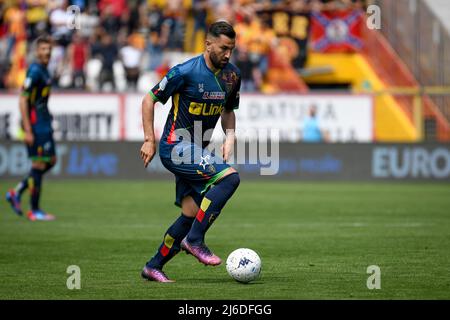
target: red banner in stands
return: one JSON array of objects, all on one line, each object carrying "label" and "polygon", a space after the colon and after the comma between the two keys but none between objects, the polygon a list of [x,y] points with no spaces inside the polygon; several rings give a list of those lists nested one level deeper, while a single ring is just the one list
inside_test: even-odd
[{"label": "red banner in stands", "polygon": [[361,50],[363,45],[362,34],[363,16],[360,10],[349,10],[345,11],[313,12],[311,16],[311,30],[312,50],[319,52],[324,52],[328,53],[335,52],[357,52]]}]

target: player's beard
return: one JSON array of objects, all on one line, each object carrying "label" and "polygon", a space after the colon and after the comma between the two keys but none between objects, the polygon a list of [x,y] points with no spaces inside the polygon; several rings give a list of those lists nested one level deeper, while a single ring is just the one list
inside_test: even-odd
[{"label": "player's beard", "polygon": [[216,69],[223,69],[226,65],[228,62],[228,60],[224,61],[223,60],[221,61],[217,56],[214,51],[211,51],[210,54],[210,58],[211,62]]}]

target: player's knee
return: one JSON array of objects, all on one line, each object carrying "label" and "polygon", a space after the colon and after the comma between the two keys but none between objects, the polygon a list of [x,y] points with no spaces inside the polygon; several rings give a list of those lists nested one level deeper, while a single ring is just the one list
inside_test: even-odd
[{"label": "player's knee", "polygon": [[41,170],[45,173],[47,172],[55,166],[56,162],[56,157],[53,157],[49,160],[51,161],[46,162],[44,168]]},{"label": "player's knee", "polygon": [[183,215],[190,218],[195,217],[197,213],[199,208],[192,197],[191,196],[187,196],[182,199],[182,203],[181,203]]},{"label": "player's knee", "polygon": [[41,161],[33,161],[32,164],[32,169],[44,171],[46,167],[46,163]]},{"label": "player's knee", "polygon": [[57,162],[57,158],[56,157],[52,157],[50,161],[47,163],[46,170],[49,170],[55,166]]},{"label": "player's knee", "polygon": [[238,172],[236,171],[230,175],[230,176],[232,180],[232,184],[236,190],[240,183],[240,177]]},{"label": "player's knee", "polygon": [[233,189],[237,189],[240,183],[240,177],[238,172],[234,170],[234,171],[227,175],[222,179],[223,183],[225,183]]}]

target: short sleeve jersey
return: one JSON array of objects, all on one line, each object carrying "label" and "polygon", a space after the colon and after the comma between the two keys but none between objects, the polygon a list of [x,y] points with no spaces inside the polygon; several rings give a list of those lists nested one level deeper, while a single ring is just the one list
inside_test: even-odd
[{"label": "short sleeve jersey", "polygon": [[158,101],[164,104],[172,96],[172,106],[166,122],[160,144],[175,144],[180,140],[176,130],[184,129],[188,132],[192,142],[197,141],[202,141],[202,148],[207,145],[218,120],[224,110],[233,110],[239,108],[239,93],[241,80],[239,69],[229,62],[224,68],[215,73],[207,67],[203,54],[171,68],[167,74],[150,92],[154,101]]},{"label": "short sleeve jersey", "polygon": [[45,66],[38,63],[34,63],[28,68],[22,91],[22,95],[27,97],[28,105],[28,112],[33,132],[36,134],[40,134],[52,132],[52,125],[51,127],[52,117],[48,108],[48,100],[51,88],[51,78],[47,69]]}]

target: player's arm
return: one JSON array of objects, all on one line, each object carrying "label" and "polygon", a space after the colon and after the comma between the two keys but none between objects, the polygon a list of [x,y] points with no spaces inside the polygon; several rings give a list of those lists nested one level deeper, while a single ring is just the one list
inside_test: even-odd
[{"label": "player's arm", "polygon": [[229,99],[226,103],[224,110],[221,115],[221,124],[223,129],[226,136],[225,142],[222,146],[222,150],[223,158],[227,163],[233,151],[236,138],[235,134],[236,120],[235,114],[234,110],[239,108],[241,79],[240,74],[238,74],[238,78]]},{"label": "player's arm", "polygon": [[234,148],[235,140],[236,140],[235,135],[235,123],[236,123],[234,110],[227,110],[225,109],[221,115],[221,124],[223,129],[226,136],[225,142],[222,146],[222,152],[224,161],[227,162],[229,159]]},{"label": "player's arm", "polygon": [[146,168],[153,158],[156,152],[156,144],[154,132],[154,106],[155,102],[150,94],[146,94],[142,102],[142,119],[144,134],[144,142],[141,148],[140,153],[141,157],[144,162],[144,165]]},{"label": "player's arm", "polygon": [[29,105],[28,98],[31,94],[33,87],[37,85],[38,80],[36,74],[28,70],[27,76],[24,82],[23,86],[22,91],[19,98],[19,108],[21,116],[23,129],[25,134],[24,138],[25,144],[32,145],[34,142],[34,138],[29,111]]},{"label": "player's arm", "polygon": [[177,66],[174,66],[167,74],[144,98],[142,104],[142,117],[144,133],[144,143],[141,149],[141,158],[143,159],[145,167],[150,163],[154,156],[156,151],[156,146],[154,132],[154,104],[158,102],[165,104],[170,97],[181,89],[184,82],[183,77]]},{"label": "player's arm", "polygon": [[25,134],[24,139],[27,145],[32,145],[34,141],[34,136],[32,132],[31,122],[30,119],[28,111],[28,104],[27,97],[22,95],[21,95],[19,99],[19,107],[21,115],[23,128]]}]

